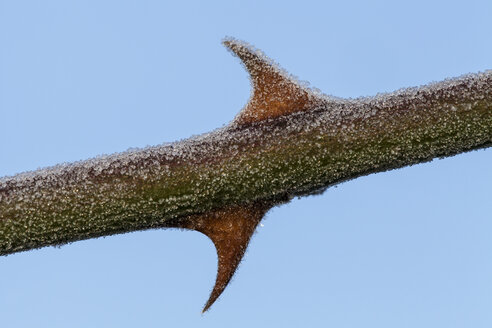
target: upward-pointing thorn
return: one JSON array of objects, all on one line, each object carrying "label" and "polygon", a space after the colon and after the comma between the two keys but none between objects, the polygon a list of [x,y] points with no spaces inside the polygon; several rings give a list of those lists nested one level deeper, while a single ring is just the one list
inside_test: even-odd
[{"label": "upward-pointing thorn", "polygon": [[236,117],[233,122],[240,125],[256,122],[289,114],[300,111],[305,111],[316,108],[324,104],[327,101],[319,95],[312,92],[312,90],[301,85],[287,73],[278,67],[274,62],[259,51],[244,42],[233,39],[227,39],[222,42],[227,48],[240,58],[249,74],[251,79],[253,89],[251,97],[248,103],[240,112]]}]

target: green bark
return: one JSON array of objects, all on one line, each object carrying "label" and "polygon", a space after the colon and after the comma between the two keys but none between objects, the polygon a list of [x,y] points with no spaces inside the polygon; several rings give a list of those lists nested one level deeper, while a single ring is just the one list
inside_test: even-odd
[{"label": "green bark", "polygon": [[0,179],[0,255],[101,236],[166,226],[169,220],[227,206],[250,203],[256,200],[269,199],[284,201],[292,197],[316,193],[334,184],[368,174],[406,166],[492,145],[492,72],[488,71],[424,87],[405,90],[376,97],[351,100],[328,99],[325,107],[247,125],[231,125],[202,136],[174,143],[31,172]]}]

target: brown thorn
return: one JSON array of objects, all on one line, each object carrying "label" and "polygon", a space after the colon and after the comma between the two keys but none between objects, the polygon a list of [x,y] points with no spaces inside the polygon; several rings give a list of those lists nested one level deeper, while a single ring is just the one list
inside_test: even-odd
[{"label": "brown thorn", "polygon": [[209,237],[215,245],[218,258],[218,270],[215,284],[210,296],[203,309],[205,313],[218,298],[227,286],[234,274],[245,252],[251,237],[260,221],[271,206],[271,204],[257,202],[252,204],[228,207],[228,208],[212,211],[202,214],[189,216],[178,221],[169,226],[199,231]]},{"label": "brown thorn", "polygon": [[234,39],[228,39],[222,42],[230,51],[240,58],[249,74],[252,82],[252,95],[248,103],[234,119],[234,123],[241,125],[260,121],[301,111],[306,111],[320,106],[326,101],[308,88],[301,85],[280,68],[271,60],[248,44]]}]

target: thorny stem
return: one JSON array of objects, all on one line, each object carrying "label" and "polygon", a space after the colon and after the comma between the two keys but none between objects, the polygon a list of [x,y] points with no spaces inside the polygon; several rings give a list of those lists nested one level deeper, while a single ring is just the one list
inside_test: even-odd
[{"label": "thorny stem", "polygon": [[204,135],[173,143],[101,157],[66,165],[62,165],[0,179],[0,255],[108,235],[152,228],[166,227],[173,220],[228,206],[247,204],[260,200],[284,201],[292,197],[320,192],[331,185],[368,174],[406,166],[492,145],[492,70],[418,88],[407,89],[371,98],[341,99],[323,96],[321,105],[314,109],[246,124],[233,124]]}]

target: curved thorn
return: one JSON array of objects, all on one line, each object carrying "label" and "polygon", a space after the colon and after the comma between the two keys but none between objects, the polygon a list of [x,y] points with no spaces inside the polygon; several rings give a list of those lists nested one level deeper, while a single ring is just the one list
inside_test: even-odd
[{"label": "curved thorn", "polygon": [[267,57],[260,51],[246,43],[235,39],[230,38],[224,40],[223,43],[235,56],[239,57],[249,74],[252,84],[252,94],[247,105],[239,113],[234,120],[234,123],[241,125],[260,121],[301,111],[307,111],[321,106],[327,101],[320,95],[315,93],[310,89],[302,85],[294,78]]},{"label": "curved thorn", "polygon": [[215,284],[207,302],[202,310],[205,312],[210,308],[225,289],[230,281],[243,257],[253,233],[266,212],[273,204],[256,202],[251,204],[230,207],[223,209],[211,211],[203,214],[190,216],[182,219],[169,226],[177,227],[199,231],[209,237],[215,245],[218,258],[218,269]]}]

